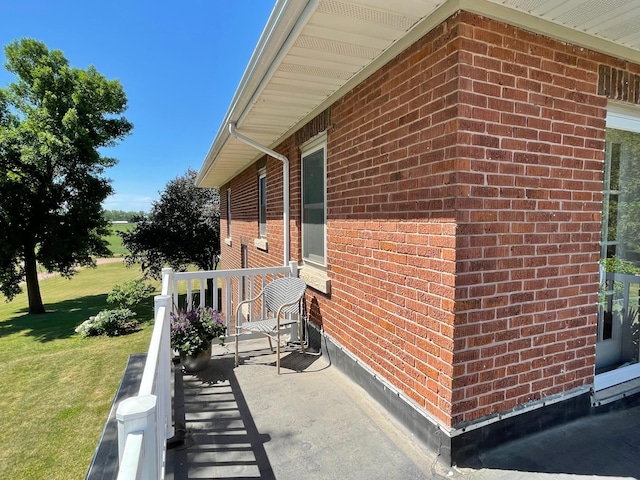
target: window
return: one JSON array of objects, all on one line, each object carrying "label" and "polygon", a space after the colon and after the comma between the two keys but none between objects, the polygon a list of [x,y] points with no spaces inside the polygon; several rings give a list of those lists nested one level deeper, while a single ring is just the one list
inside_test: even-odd
[{"label": "window", "polygon": [[231,238],[231,189],[227,189],[227,204],[226,213],[227,231],[226,236],[227,238]]},{"label": "window", "polygon": [[326,136],[322,135],[305,145],[302,150],[302,246],[303,262],[322,267],[326,266],[326,166]]},{"label": "window", "polygon": [[267,235],[267,200],[266,187],[267,189],[266,180],[266,170],[262,169],[259,174],[258,190],[259,192],[259,236],[264,239]]}]

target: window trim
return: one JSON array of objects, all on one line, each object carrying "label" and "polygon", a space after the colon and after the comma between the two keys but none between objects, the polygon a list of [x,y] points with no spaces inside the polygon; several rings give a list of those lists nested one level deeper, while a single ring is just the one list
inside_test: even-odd
[{"label": "window trim", "polygon": [[[301,179],[301,237],[302,264],[320,270],[326,270],[327,264],[327,143],[326,132],[323,132],[301,145],[300,149],[301,153],[300,159]],[[322,149],[324,150],[323,159],[323,201],[324,205],[323,218],[323,234],[324,238],[323,247],[323,263],[319,263],[304,257],[304,163],[304,159]]]},{"label": "window trim", "polygon": [[607,106],[606,123],[606,128],[610,128],[638,133],[640,133],[640,118],[638,109],[630,106],[610,101]]}]

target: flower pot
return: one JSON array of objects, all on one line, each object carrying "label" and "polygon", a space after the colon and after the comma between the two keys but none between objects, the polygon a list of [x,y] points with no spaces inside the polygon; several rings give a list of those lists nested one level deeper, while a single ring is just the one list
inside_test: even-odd
[{"label": "flower pot", "polygon": [[207,349],[201,352],[196,355],[188,355],[180,352],[180,357],[184,373],[193,373],[201,371],[208,367],[211,358],[212,348],[210,344]]}]

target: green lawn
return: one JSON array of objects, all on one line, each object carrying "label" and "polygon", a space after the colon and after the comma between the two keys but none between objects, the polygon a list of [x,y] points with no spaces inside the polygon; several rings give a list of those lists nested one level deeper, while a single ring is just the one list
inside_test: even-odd
[{"label": "green lawn", "polygon": [[153,299],[151,295],[138,310],[138,318],[148,321],[141,331],[123,337],[81,339],[74,331],[75,327],[91,315],[109,306],[105,298],[114,285],[140,276],[139,268],[126,268],[122,262],[101,265],[95,269],[85,269],[70,280],[56,276],[41,281],[41,289],[48,315],[30,316],[26,313],[27,301],[25,293],[8,303],[0,302],[0,363],[4,368],[0,385],[0,479],[69,479],[84,478],[105,422],[129,355],[147,351],[152,329]]},{"label": "green lawn", "polygon": [[119,232],[129,232],[135,228],[135,223],[128,223],[126,224],[111,224],[110,226],[111,234],[108,236],[106,238],[109,243],[109,247],[112,252],[112,257],[124,257],[128,252],[126,248],[122,244],[122,240],[118,233]]}]

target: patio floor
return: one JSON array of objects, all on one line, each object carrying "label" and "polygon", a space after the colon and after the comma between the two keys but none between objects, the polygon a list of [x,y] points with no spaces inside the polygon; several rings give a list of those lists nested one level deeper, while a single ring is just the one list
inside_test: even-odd
[{"label": "patio floor", "polygon": [[[288,351],[281,356],[282,374],[276,375],[275,356],[268,350],[268,343],[266,339],[242,343],[241,366],[234,368],[233,353],[217,348],[207,369],[194,375],[180,375],[184,394],[184,417],[186,424],[186,440],[184,445],[168,451],[166,478],[171,479],[349,479],[428,479],[436,456],[416,441],[380,408],[323,357]],[[180,412],[180,385],[176,385],[176,406]]]},{"label": "patio floor", "polygon": [[427,449],[362,390],[322,356],[304,355],[290,350],[282,355],[282,375],[276,375],[275,356],[268,351],[266,339],[242,343],[241,365],[234,369],[232,347],[228,351],[216,346],[209,367],[195,375],[176,375],[176,409],[177,423],[183,418],[186,432],[184,445],[168,450],[166,479],[292,479],[383,479],[387,480],[438,479],[508,480],[525,479],[640,479],[640,406],[588,417],[494,449],[477,459],[477,465],[450,468],[438,462],[435,454]]}]

